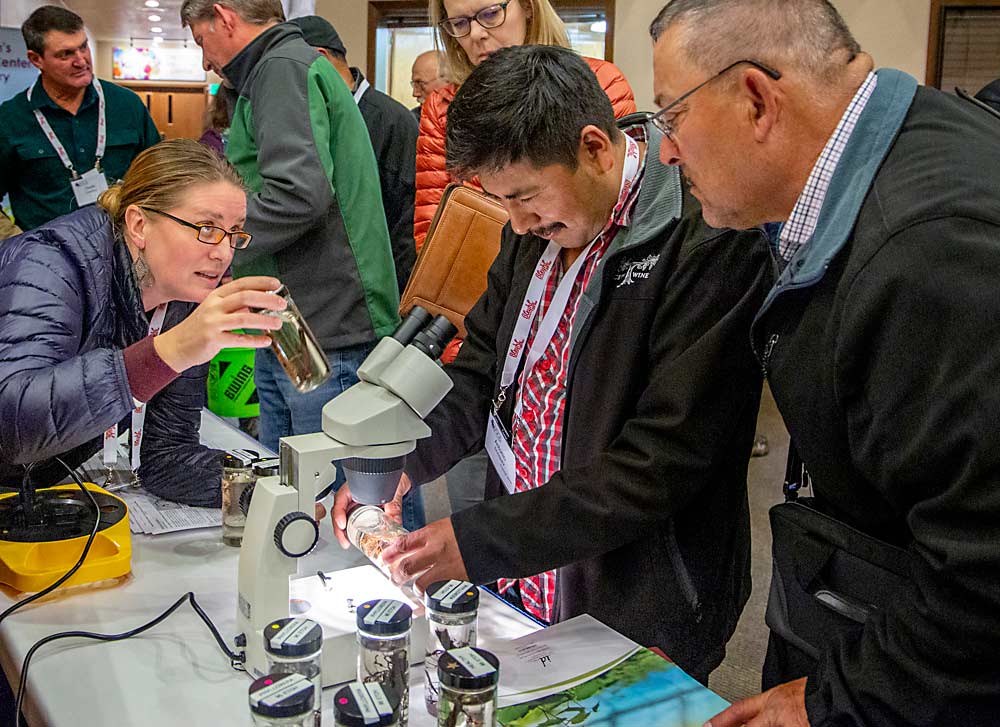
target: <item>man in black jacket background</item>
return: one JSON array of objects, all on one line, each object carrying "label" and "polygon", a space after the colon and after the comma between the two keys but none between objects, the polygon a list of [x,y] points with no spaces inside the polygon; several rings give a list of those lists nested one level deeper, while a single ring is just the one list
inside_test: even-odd
[{"label": "man in black jacket background", "polygon": [[[711,719],[711,726],[863,727],[997,724],[1000,702],[1000,370],[1000,125],[988,111],[950,94],[919,86],[914,78],[893,69],[876,70],[830,2],[819,0],[673,0],[654,20],[654,87],[662,112],[655,122],[667,132],[660,156],[691,180],[709,223],[741,227],[782,221],[775,252],[783,272],[754,323],[753,337],[781,414],[812,480],[812,505],[852,544],[882,540],[869,553],[901,552],[905,576],[896,597],[859,601],[828,585],[847,547],[810,535],[777,540],[768,619],[771,637],[762,693]],[[816,599],[785,605],[804,589]],[[808,608],[810,619],[791,620]]]},{"label": "man in black jacket background", "polygon": [[416,250],[413,236],[416,148],[419,126],[410,110],[386,94],[372,87],[358,68],[350,66],[347,61],[347,50],[335,28],[324,18],[317,16],[304,16],[289,20],[302,30],[305,41],[316,48],[333,66],[344,80],[354,97],[366,125],[378,165],[382,197],[400,294],[402,294],[415,262]]},{"label": "man in black jacket background", "polygon": [[[440,579],[467,578],[481,585],[499,580],[505,596],[552,623],[587,612],[645,646],[659,646],[686,671],[703,682],[719,663],[750,591],[748,510],[746,476],[761,391],[761,375],[749,345],[749,325],[772,279],[763,233],[711,229],[702,222],[697,202],[685,192],[678,172],[658,162],[659,135],[639,118],[623,132],[617,128],[610,103],[584,60],[565,48],[526,46],[502,50],[476,68],[450,105],[447,142],[449,168],[462,179],[477,175],[486,191],[500,199],[511,215],[484,295],[466,318],[467,338],[455,362],[446,368],[456,386],[426,420],[433,432],[407,460],[406,473],[416,485],[430,481],[485,444],[491,459],[485,501],[409,535],[382,554],[399,582],[419,573],[419,587]],[[336,500],[334,520],[342,529],[350,494],[345,487]]]}]

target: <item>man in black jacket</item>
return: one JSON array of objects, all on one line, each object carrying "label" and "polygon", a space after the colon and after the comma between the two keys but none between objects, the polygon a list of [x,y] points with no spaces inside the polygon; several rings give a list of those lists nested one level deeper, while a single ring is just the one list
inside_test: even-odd
[{"label": "man in black jacket", "polygon": [[[763,687],[777,686],[714,717],[710,725],[866,726],[995,725],[1000,713],[1000,412],[1000,294],[1000,126],[988,111],[955,96],[919,86],[913,78],[892,69],[873,70],[873,59],[862,51],[828,0],[673,0],[654,21],[654,86],[662,114],[653,121],[667,133],[660,156],[689,177],[709,223],[739,227],[782,221],[775,248],[783,272],[754,322],[753,338],[784,421],[813,481],[812,509],[848,536],[835,552],[827,539],[788,536],[789,547],[777,548],[768,623],[772,631]],[[859,562],[892,552],[902,562],[899,592],[875,608],[828,586],[829,574],[842,568],[844,550],[864,541],[871,549]],[[804,591],[816,595],[789,611],[787,597]],[[819,622],[833,626],[820,633],[809,627]],[[809,621],[791,619],[812,608]]]},{"label": "man in black jacket", "polygon": [[[621,132],[609,102],[586,63],[568,49],[526,46],[500,51],[475,69],[450,106],[447,142],[449,168],[462,179],[477,175],[486,191],[500,199],[511,215],[483,297],[465,319],[468,335],[456,361],[447,368],[456,386],[427,419],[433,433],[407,461],[406,474],[419,486],[485,445],[491,460],[485,501],[411,534],[383,554],[398,581],[419,573],[419,587],[444,578],[467,578],[481,584],[499,580],[500,591],[544,621],[557,622],[587,612],[640,643],[663,648],[684,669],[703,682],[720,661],[750,590],[746,473],[761,390],[761,376],[749,346],[749,325],[772,278],[762,233],[711,229],[702,222],[696,201],[685,193],[677,171],[658,163],[659,134],[640,120]],[[339,494],[334,519],[342,527],[350,493]]]},{"label": "man in black jacket", "polygon": [[403,292],[415,262],[416,252],[413,232],[416,150],[418,124],[410,110],[386,94],[372,87],[358,68],[350,66],[347,61],[347,51],[337,31],[326,19],[318,16],[302,16],[289,21],[302,29],[305,41],[316,48],[333,66],[342,77],[352,93],[367,127],[378,165],[383,205],[389,232],[399,291]]}]

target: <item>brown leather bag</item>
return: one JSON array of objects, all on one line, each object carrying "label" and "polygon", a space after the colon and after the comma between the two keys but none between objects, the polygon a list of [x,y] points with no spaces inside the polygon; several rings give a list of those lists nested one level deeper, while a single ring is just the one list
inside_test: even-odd
[{"label": "brown leather bag", "polygon": [[458,338],[465,338],[464,317],[486,290],[488,270],[499,251],[502,228],[509,218],[504,208],[481,192],[455,183],[445,190],[402,297],[400,313],[405,316],[414,305],[419,305],[434,315],[445,315],[459,329]]}]

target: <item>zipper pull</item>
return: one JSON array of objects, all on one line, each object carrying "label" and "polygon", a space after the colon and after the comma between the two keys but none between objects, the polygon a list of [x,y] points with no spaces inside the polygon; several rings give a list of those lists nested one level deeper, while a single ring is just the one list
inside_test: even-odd
[{"label": "zipper pull", "polygon": [[779,339],[779,334],[774,333],[770,336],[764,350],[762,362],[762,370],[765,378],[769,377],[769,361],[772,354],[773,350]]}]

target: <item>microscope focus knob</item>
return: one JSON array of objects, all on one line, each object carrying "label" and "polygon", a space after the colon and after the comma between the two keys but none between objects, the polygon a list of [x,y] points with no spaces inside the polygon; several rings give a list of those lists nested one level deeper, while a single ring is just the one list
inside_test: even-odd
[{"label": "microscope focus knob", "polygon": [[319,526],[313,518],[305,513],[299,511],[286,514],[277,522],[274,532],[274,541],[277,548],[280,552],[289,557],[296,558],[302,557],[310,553],[318,542]]}]

